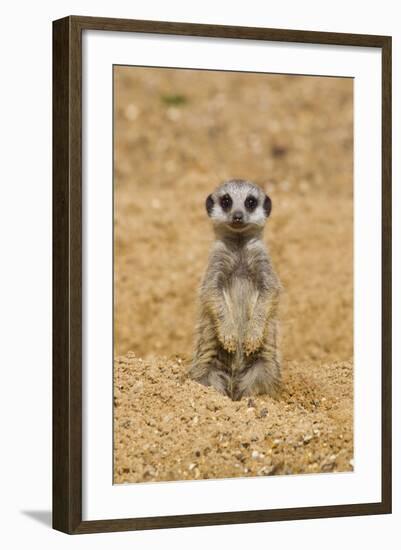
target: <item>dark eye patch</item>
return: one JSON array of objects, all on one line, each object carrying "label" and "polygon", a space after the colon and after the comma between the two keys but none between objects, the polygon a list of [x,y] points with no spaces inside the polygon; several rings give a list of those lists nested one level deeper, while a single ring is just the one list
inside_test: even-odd
[{"label": "dark eye patch", "polygon": [[249,211],[253,211],[257,207],[258,203],[257,199],[253,196],[251,195],[247,197],[244,204],[245,204],[246,209]]},{"label": "dark eye patch", "polygon": [[229,194],[224,194],[220,199],[220,204],[221,208],[225,211],[229,211],[231,208],[233,203],[232,199]]},{"label": "dark eye patch", "polygon": [[266,195],[265,199],[264,200],[263,206],[265,213],[266,217],[269,217],[272,207],[272,202],[269,196]]},{"label": "dark eye patch", "polygon": [[210,216],[213,209],[214,203],[214,201],[212,195],[209,195],[206,200],[206,202],[205,204],[208,215]]}]

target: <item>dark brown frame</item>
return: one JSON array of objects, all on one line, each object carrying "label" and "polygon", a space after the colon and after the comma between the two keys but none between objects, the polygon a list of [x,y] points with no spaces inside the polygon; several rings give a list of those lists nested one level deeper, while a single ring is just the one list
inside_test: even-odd
[{"label": "dark brown frame", "polygon": [[[391,37],[383,36],[226,26],[71,16],[53,22],[53,528],[71,534],[273,521],[391,513],[391,245]],[[283,509],[196,514],[190,515],[82,521],[82,390],[81,386],[82,318],[82,257],[81,237],[82,227],[81,198],[81,43],[82,31],[86,29],[189,36],[212,37],[381,48],[382,54],[382,450],[382,496],[380,502]]]}]

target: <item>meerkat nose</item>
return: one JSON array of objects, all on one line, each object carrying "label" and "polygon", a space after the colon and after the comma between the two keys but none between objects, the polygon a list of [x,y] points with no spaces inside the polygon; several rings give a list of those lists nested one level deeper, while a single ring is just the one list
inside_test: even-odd
[{"label": "meerkat nose", "polygon": [[244,221],[243,220],[243,212],[239,211],[235,211],[233,214],[233,221],[238,222]]}]

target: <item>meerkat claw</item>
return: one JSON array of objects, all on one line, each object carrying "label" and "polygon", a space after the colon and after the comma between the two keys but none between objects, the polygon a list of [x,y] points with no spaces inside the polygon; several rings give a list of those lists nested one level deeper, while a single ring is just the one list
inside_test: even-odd
[{"label": "meerkat claw", "polygon": [[248,356],[256,352],[262,346],[262,342],[261,339],[253,338],[248,338],[244,343],[244,350],[246,355]]},{"label": "meerkat claw", "polygon": [[230,353],[234,353],[236,349],[236,345],[235,340],[233,336],[220,336],[219,339],[223,347],[226,351]]}]

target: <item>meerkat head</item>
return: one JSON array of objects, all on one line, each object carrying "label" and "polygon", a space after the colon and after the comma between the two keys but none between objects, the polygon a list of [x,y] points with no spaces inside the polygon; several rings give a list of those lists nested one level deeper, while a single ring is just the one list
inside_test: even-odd
[{"label": "meerkat head", "polygon": [[237,179],[224,182],[211,194],[206,198],[206,210],[213,223],[215,229],[226,231],[233,233],[259,233],[263,228],[266,221],[270,214],[272,206],[271,200],[262,189],[250,181]]}]

